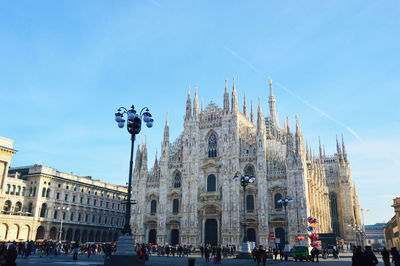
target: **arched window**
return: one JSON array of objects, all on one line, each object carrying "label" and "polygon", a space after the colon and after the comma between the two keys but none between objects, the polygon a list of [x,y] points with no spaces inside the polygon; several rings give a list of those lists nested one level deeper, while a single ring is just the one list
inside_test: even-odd
[{"label": "arched window", "polygon": [[36,187],[34,187],[33,192],[33,196],[36,196]]},{"label": "arched window", "polygon": [[152,200],[151,203],[151,214],[155,214],[155,212],[156,214],[157,204],[156,200]]},{"label": "arched window", "polygon": [[56,219],[57,219],[58,215],[58,211],[56,210],[55,209],[53,218]]},{"label": "arched window", "polygon": [[247,195],[246,200],[246,207],[247,211],[251,212],[254,211],[254,196],[252,195]]},{"label": "arched window", "polygon": [[41,218],[45,217],[46,213],[47,205],[46,203],[43,203],[41,209],[40,213],[40,217],[43,217]]},{"label": "arched window", "polygon": [[30,213],[32,213],[33,203],[31,203],[33,202],[29,203],[27,212]]},{"label": "arched window", "polygon": [[7,184],[7,185],[5,193],[8,194],[10,193],[10,186],[11,188],[10,184]]},{"label": "arched window", "polygon": [[179,199],[174,199],[173,202],[173,212],[174,214],[179,213]]},{"label": "arched window", "polygon": [[4,211],[10,211],[11,207],[11,201],[9,200],[8,199],[5,203],[4,207]]},{"label": "arched window", "polygon": [[25,196],[25,187],[22,187],[22,190],[21,195],[24,196]]},{"label": "arched window", "polygon": [[42,191],[42,197],[45,197],[46,193],[46,188],[43,188]]},{"label": "arched window", "polygon": [[17,196],[20,195],[21,190],[21,186],[17,186],[16,196],[17,194]]},{"label": "arched window", "polygon": [[215,175],[212,174],[207,177],[207,192],[211,192],[216,191],[216,179]]},{"label": "arched window", "polygon": [[31,186],[29,189],[29,195],[30,197],[33,196],[33,189]]},{"label": "arched window", "polygon": [[49,198],[50,196],[50,188],[48,188],[46,192],[46,198]]},{"label": "arched window", "polygon": [[276,193],[274,197],[275,209],[282,209],[283,205],[282,207],[282,203],[277,202],[282,199],[282,195],[280,193]]},{"label": "arched window", "polygon": [[211,158],[217,157],[217,137],[215,133],[213,133],[209,136],[208,143],[208,157]]},{"label": "arched window", "polygon": [[177,171],[174,177],[174,182],[173,187],[176,188],[180,188],[181,186],[181,174],[178,172]]},{"label": "arched window", "polygon": [[13,195],[15,193],[16,187],[15,185],[12,185],[12,188],[10,194]]},{"label": "arched window", "polygon": [[247,165],[245,169],[244,168],[244,173],[246,176],[253,177],[255,176],[254,169],[252,165]]},{"label": "arched window", "polygon": [[20,212],[22,209],[22,203],[21,202],[17,202],[15,206],[14,212],[15,211],[16,212]]},{"label": "arched window", "polygon": [[330,204],[331,218],[333,232],[337,235],[335,236],[340,236],[339,221],[338,208],[337,201],[337,197],[335,193],[331,192],[329,195],[330,200]]}]

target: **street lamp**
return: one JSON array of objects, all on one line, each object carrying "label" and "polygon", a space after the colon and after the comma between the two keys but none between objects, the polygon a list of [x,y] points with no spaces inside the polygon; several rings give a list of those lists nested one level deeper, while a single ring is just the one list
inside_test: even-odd
[{"label": "street lamp", "polygon": [[148,128],[152,128],[154,120],[147,107],[144,107],[138,114],[136,111],[134,105],[132,105],[130,111],[124,107],[120,107],[115,114],[115,120],[117,123],[119,128],[123,128],[125,125],[125,121],[124,117],[126,114],[127,122],[127,130],[131,135],[131,147],[129,168],[128,187],[125,215],[125,223],[122,232],[123,235],[117,240],[117,251],[113,257],[104,265],[117,265],[121,266],[126,265],[144,265],[144,262],[137,260],[136,254],[133,250],[134,242],[130,225],[131,211],[131,205],[135,202],[131,202],[132,183],[133,155],[135,136],[140,133],[143,120]]},{"label": "street lamp", "polygon": [[70,210],[69,207],[68,207],[62,206],[64,207],[59,207],[56,209],[60,210],[61,214],[61,222],[59,234],[59,241],[61,244],[62,238],[61,240],[62,236],[62,231],[64,216],[65,213]]},{"label": "street lamp", "polygon": [[285,197],[285,198],[277,200],[277,202],[283,205],[284,206],[285,214],[285,250],[286,252],[290,251],[289,243],[288,238],[288,226],[287,211],[287,207],[290,202],[294,201],[286,196]]},{"label": "street lamp", "polygon": [[243,218],[244,216],[243,229],[244,234],[243,238],[243,242],[241,245],[241,249],[240,254],[236,257],[241,259],[244,258],[244,259],[251,258],[250,252],[250,248],[247,236],[247,231],[246,233],[247,228],[246,217],[246,188],[250,183],[254,183],[256,179],[253,175],[249,176],[247,175],[241,176],[239,172],[237,172],[234,177],[234,181],[238,181],[240,178],[240,184],[243,188]]}]

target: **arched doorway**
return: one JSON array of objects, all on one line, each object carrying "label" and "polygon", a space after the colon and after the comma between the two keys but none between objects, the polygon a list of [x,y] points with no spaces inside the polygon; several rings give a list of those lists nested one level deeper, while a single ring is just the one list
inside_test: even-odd
[{"label": "arched doorway", "polygon": [[36,240],[43,240],[44,238],[45,231],[43,226],[39,226],[37,229],[36,236]]},{"label": "arched doorway", "polygon": [[279,239],[280,243],[278,244],[277,245],[278,248],[283,249],[285,245],[285,230],[282,228],[280,227],[275,229],[275,238],[278,239]]},{"label": "arched doorway", "polygon": [[30,227],[27,225],[25,225],[21,227],[20,239],[29,240],[29,235]]},{"label": "arched doorway", "polygon": [[256,242],[256,232],[254,228],[248,228],[247,231],[247,237],[249,242]]},{"label": "arched doorway", "polygon": [[205,223],[205,244],[210,244],[213,246],[219,245],[218,244],[218,225],[216,219],[207,219]]},{"label": "arched doorway", "polygon": [[175,245],[179,244],[179,230],[177,229],[172,229],[171,232],[171,245]]},{"label": "arched doorway", "polygon": [[157,241],[157,234],[155,229],[151,229],[148,234],[149,234],[148,237],[149,242],[148,240],[148,242],[154,244],[158,244],[156,243]]},{"label": "arched doorway", "polygon": [[82,234],[81,242],[82,241],[83,242],[87,242],[87,230],[84,230]]},{"label": "arched doorway", "polygon": [[80,242],[80,229],[76,229],[74,236],[74,241],[78,242],[79,240]]},{"label": "arched doorway", "polygon": [[72,234],[73,232],[71,228],[67,230],[66,239],[68,241],[72,241]]},{"label": "arched doorway", "polygon": [[56,227],[52,227],[50,230],[50,239],[53,240],[57,240],[57,231]]},{"label": "arched doorway", "polygon": [[0,227],[0,240],[6,240],[8,233],[8,228],[7,224],[1,224]]}]

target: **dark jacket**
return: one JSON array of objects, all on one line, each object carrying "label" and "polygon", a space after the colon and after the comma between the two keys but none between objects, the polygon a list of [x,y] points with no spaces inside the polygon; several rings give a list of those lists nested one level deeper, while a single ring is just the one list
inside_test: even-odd
[{"label": "dark jacket", "polygon": [[352,257],[352,266],[363,266],[363,260],[362,262],[363,254],[364,253],[354,253]]},{"label": "dark jacket", "polygon": [[363,266],[373,266],[379,263],[375,255],[372,251],[368,250],[365,250],[362,257]]},{"label": "dark jacket", "polygon": [[383,261],[388,262],[390,261],[390,255],[388,250],[382,250],[381,253],[383,260]]}]

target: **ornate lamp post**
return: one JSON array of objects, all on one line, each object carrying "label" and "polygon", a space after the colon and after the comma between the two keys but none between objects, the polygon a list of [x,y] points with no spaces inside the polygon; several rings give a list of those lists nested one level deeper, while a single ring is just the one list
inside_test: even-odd
[{"label": "ornate lamp post", "polygon": [[126,200],[125,205],[126,203],[125,222],[124,227],[122,231],[123,235],[117,240],[117,251],[114,256],[111,257],[110,261],[106,261],[104,265],[117,265],[121,266],[126,265],[144,265],[144,262],[138,260],[136,254],[133,250],[134,244],[134,239],[132,235],[130,224],[132,199],[131,201],[132,183],[133,155],[135,138],[135,136],[141,132],[142,119],[148,128],[152,127],[154,122],[148,108],[144,107],[138,114],[132,104],[130,111],[124,107],[120,107],[115,114],[115,120],[118,124],[119,129],[125,126],[124,114],[127,118],[127,130],[131,135],[131,147],[129,168],[127,202]]},{"label": "ornate lamp post", "polygon": [[64,216],[65,213],[70,210],[69,207],[68,207],[62,206],[64,207],[58,207],[57,210],[60,210],[61,214],[61,221],[59,233],[59,241],[61,244],[62,238],[62,231]]},{"label": "ornate lamp post", "polygon": [[[287,211],[287,207],[290,202],[294,201],[286,196],[284,196],[286,197],[277,201],[277,202],[283,205],[285,212],[285,252],[289,252],[290,250],[288,238],[288,226]],[[287,259],[287,257],[284,258]]]},{"label": "ornate lamp post", "polygon": [[243,226],[243,231],[244,235],[243,238],[243,243],[241,243],[241,250],[239,254],[238,253],[237,258],[241,259],[245,259],[250,258],[252,257],[250,253],[250,248],[247,236],[246,209],[246,188],[250,183],[254,183],[256,179],[255,178],[254,176],[249,176],[247,175],[241,176],[239,172],[237,172],[234,177],[234,181],[238,181],[240,178],[240,184],[243,188],[243,215],[244,219]]}]

